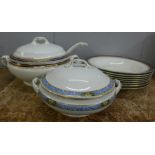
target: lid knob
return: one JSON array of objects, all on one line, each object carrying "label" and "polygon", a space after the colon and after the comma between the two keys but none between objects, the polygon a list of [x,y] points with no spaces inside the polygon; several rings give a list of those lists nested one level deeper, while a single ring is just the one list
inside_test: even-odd
[{"label": "lid knob", "polygon": [[65,65],[68,67],[78,67],[91,68],[91,66],[87,63],[88,62],[82,59],[80,59],[75,55],[71,60],[69,64]]},{"label": "lid knob", "polygon": [[35,37],[32,42],[32,44],[36,45],[39,44],[49,44],[49,42],[47,38],[45,37]]}]

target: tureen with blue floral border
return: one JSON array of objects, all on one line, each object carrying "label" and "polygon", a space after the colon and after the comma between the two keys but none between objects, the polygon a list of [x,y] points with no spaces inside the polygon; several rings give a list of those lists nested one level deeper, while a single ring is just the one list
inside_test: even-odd
[{"label": "tureen with blue floral border", "polygon": [[95,67],[91,66],[84,60],[76,58],[75,59],[73,58],[69,63],[63,66],[58,67],[47,74],[40,79],[40,80],[42,87],[48,91],[60,96],[72,98],[84,98],[82,99],[94,98],[102,96],[112,92],[115,88],[115,84],[114,80],[112,80],[106,75]]},{"label": "tureen with blue floral border", "polygon": [[99,112],[105,109],[111,105],[119,92],[121,88],[121,84],[120,81],[116,80],[111,81],[110,78],[96,68],[91,66],[85,61],[77,58],[73,58],[69,64],[59,67],[48,73],[43,77],[33,79],[32,84],[35,91],[42,100],[46,104],[53,109],[65,115],[72,117],[82,117]]}]

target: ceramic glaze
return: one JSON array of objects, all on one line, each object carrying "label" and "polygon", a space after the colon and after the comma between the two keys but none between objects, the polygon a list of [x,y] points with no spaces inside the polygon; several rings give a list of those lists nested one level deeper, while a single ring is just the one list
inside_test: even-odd
[{"label": "ceramic glaze", "polygon": [[114,86],[114,81],[110,80],[112,81],[105,87],[98,90],[83,92],[79,90],[80,91],[74,91],[73,89],[71,90],[65,90],[55,87],[48,83],[48,82],[45,78],[43,79],[42,80],[42,84],[47,90],[59,95],[67,96],[86,97],[84,98],[88,97],[89,98],[91,96],[99,96],[107,94],[107,92],[111,92],[113,90]]},{"label": "ceramic glaze", "polygon": [[42,87],[41,83],[39,83],[39,79],[37,78],[36,77],[33,81],[33,87],[36,92],[43,101],[45,103],[50,107],[59,112],[65,115],[72,117],[83,117],[88,115],[91,114],[99,112],[103,110],[112,104],[113,101],[120,90],[121,89],[121,85],[119,81],[116,80],[115,89],[109,94],[108,95],[93,99],[84,99],[86,100],[78,99],[78,100],[71,98],[65,98],[54,94],[48,91]]},{"label": "ceramic glaze", "polygon": [[[83,106],[90,105],[95,105],[96,103],[100,103],[107,100],[113,96],[117,94],[116,91],[116,85],[114,90],[110,93],[104,96],[99,97],[97,98],[87,99],[83,99],[67,98],[63,97],[52,93],[43,88],[41,84],[37,87],[39,87],[39,91],[37,92],[41,92],[41,93],[49,98],[50,98],[58,102],[60,102],[66,104]],[[117,84],[116,83],[118,82],[116,81],[115,80],[115,85]]]},{"label": "ceramic glaze", "polygon": [[119,57],[103,56],[99,57],[94,57],[89,59],[88,62],[92,65],[98,68],[107,70],[109,71],[124,73],[139,74],[147,72],[150,70],[150,66],[147,65],[141,62],[135,60]]},{"label": "ceramic glaze", "polygon": [[[11,64],[9,60],[10,59],[9,56],[4,56],[1,58],[4,58],[3,63],[9,70],[13,75],[22,80],[23,80],[26,85],[31,86],[32,82],[32,80],[36,77],[41,76],[54,69],[59,66],[55,65],[56,66],[47,66],[41,65],[43,66],[26,67],[22,67]],[[69,62],[70,61],[70,59],[74,58],[72,57],[78,57],[75,55],[68,57]],[[66,63],[69,63],[67,62],[66,61],[63,65],[63,63],[61,64],[62,66]]]},{"label": "ceramic glaze", "polygon": [[25,84],[32,85],[30,84],[32,80],[32,79],[38,76],[40,76],[51,70],[53,70],[57,65],[57,67],[61,64],[63,65],[65,60],[66,62],[64,63],[68,63],[68,61],[72,56],[69,55],[73,50],[79,47],[88,45],[87,43],[81,42],[77,43],[72,46],[66,51],[60,46],[49,42],[45,37],[35,37],[32,42],[26,45],[24,45],[18,48],[17,49],[14,53],[9,56],[7,55],[2,56],[1,59],[2,64],[7,67],[12,74],[24,81]]},{"label": "ceramic glaze", "polygon": [[64,49],[62,47],[55,44],[49,42],[46,38],[42,37],[37,37],[35,38],[34,38],[32,42],[26,45],[24,45],[18,48],[17,49],[13,54],[14,57],[22,58],[23,59],[43,59],[59,57],[65,54],[66,53]]},{"label": "ceramic glaze", "polygon": [[[58,102],[52,99],[47,97],[48,96],[41,94],[43,93],[39,93],[39,95],[44,102],[50,107],[63,114],[71,117],[82,117],[87,116],[87,115],[96,113],[101,111],[108,107],[112,103],[115,98],[115,96],[114,96],[111,98],[105,101],[103,101],[99,103],[97,103],[94,105],[89,104],[85,105],[78,105],[70,104],[66,104],[62,102]],[[87,102],[89,102],[88,100]]]},{"label": "ceramic glaze", "polygon": [[23,80],[26,85],[31,86],[32,80],[33,79],[36,77],[40,76],[54,69],[55,67],[40,66],[36,67],[30,67],[32,68],[26,67],[20,67],[13,65],[9,63],[8,63],[7,67],[12,74],[18,78],[22,80]]},{"label": "ceramic glaze", "polygon": [[85,97],[102,95],[107,92],[113,89],[114,85],[110,78],[106,75],[96,68],[89,65],[88,64],[86,61],[79,59],[75,59],[71,61],[70,64],[59,67],[47,74],[43,80],[40,81],[42,81],[42,85],[47,89],[55,93],[60,95],[82,97],[82,96]]},{"label": "ceramic glaze", "polygon": [[10,57],[12,60],[17,61],[17,60],[21,62],[19,63],[26,62],[35,62],[39,63],[41,61],[48,62],[46,61],[58,60],[62,59],[69,54],[74,50],[79,47],[84,46],[88,46],[88,44],[84,42],[80,42],[75,44],[72,46],[66,51],[60,46],[53,43],[51,43],[46,39],[48,38],[42,37],[35,37],[31,43],[30,43],[17,48],[17,49]]},{"label": "ceramic glaze", "polygon": [[149,85],[154,71],[152,67],[144,63],[131,59],[120,57],[104,56],[100,56],[98,57],[94,57],[89,59],[88,62],[92,65],[98,68],[106,74],[111,78],[120,80],[122,84],[122,89],[129,89],[127,90],[134,89],[141,89]]},{"label": "ceramic glaze", "polygon": [[98,90],[103,88],[109,85],[110,81],[110,78],[97,69],[93,67],[88,68],[78,67],[67,67],[63,66],[65,67],[60,67],[54,70],[50,73],[45,76],[47,77],[45,77],[49,84],[61,89],[69,91],[85,92],[90,91]]}]

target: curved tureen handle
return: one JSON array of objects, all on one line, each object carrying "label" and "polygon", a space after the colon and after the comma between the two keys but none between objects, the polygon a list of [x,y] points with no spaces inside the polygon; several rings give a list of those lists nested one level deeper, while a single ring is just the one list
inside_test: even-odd
[{"label": "curved tureen handle", "polygon": [[66,54],[69,54],[70,53],[77,48],[85,46],[88,46],[88,43],[84,42],[81,42],[77,43],[72,46],[67,50]]},{"label": "curved tureen handle", "polygon": [[80,59],[76,56],[72,58],[70,62],[71,63],[69,63],[65,66],[70,67],[79,67],[90,68],[91,67],[88,63],[88,62],[82,59]]},{"label": "curved tureen handle", "polygon": [[44,44],[49,44],[49,42],[47,38],[45,37],[35,37],[32,42],[32,44],[36,45],[41,44],[39,45]]},{"label": "curved tureen handle", "polygon": [[7,55],[5,55],[1,57],[1,62],[6,68],[9,60],[9,56]]},{"label": "curved tureen handle", "polygon": [[116,96],[118,94],[122,87],[122,85],[120,81],[119,80],[115,80],[115,86],[116,84],[115,89]]},{"label": "curved tureen handle", "polygon": [[155,73],[155,69],[153,67],[152,72],[151,76],[152,75]]},{"label": "curved tureen handle", "polygon": [[39,93],[39,89],[38,84],[39,86],[40,81],[38,77],[37,77],[32,80],[32,84],[34,91],[38,94]]},{"label": "curved tureen handle", "polygon": [[72,55],[68,57],[70,58],[69,59],[72,61],[74,60],[72,59],[79,59],[79,56],[77,55]]}]

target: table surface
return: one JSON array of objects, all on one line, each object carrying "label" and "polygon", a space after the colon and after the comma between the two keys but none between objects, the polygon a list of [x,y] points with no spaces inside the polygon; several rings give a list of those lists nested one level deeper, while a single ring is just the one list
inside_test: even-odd
[{"label": "table surface", "polygon": [[116,99],[110,107],[99,113],[95,114],[82,118],[71,118],[63,115],[55,111],[44,104],[41,100],[35,93],[32,88],[25,85],[23,83],[21,80],[17,79],[9,73],[7,69],[0,69],[0,121],[5,121],[14,122],[18,121],[27,122],[108,122],[113,122],[120,121],[118,122],[131,121],[155,121],[155,77],[152,78],[152,82],[147,88],[139,90],[122,90],[119,94]]}]

